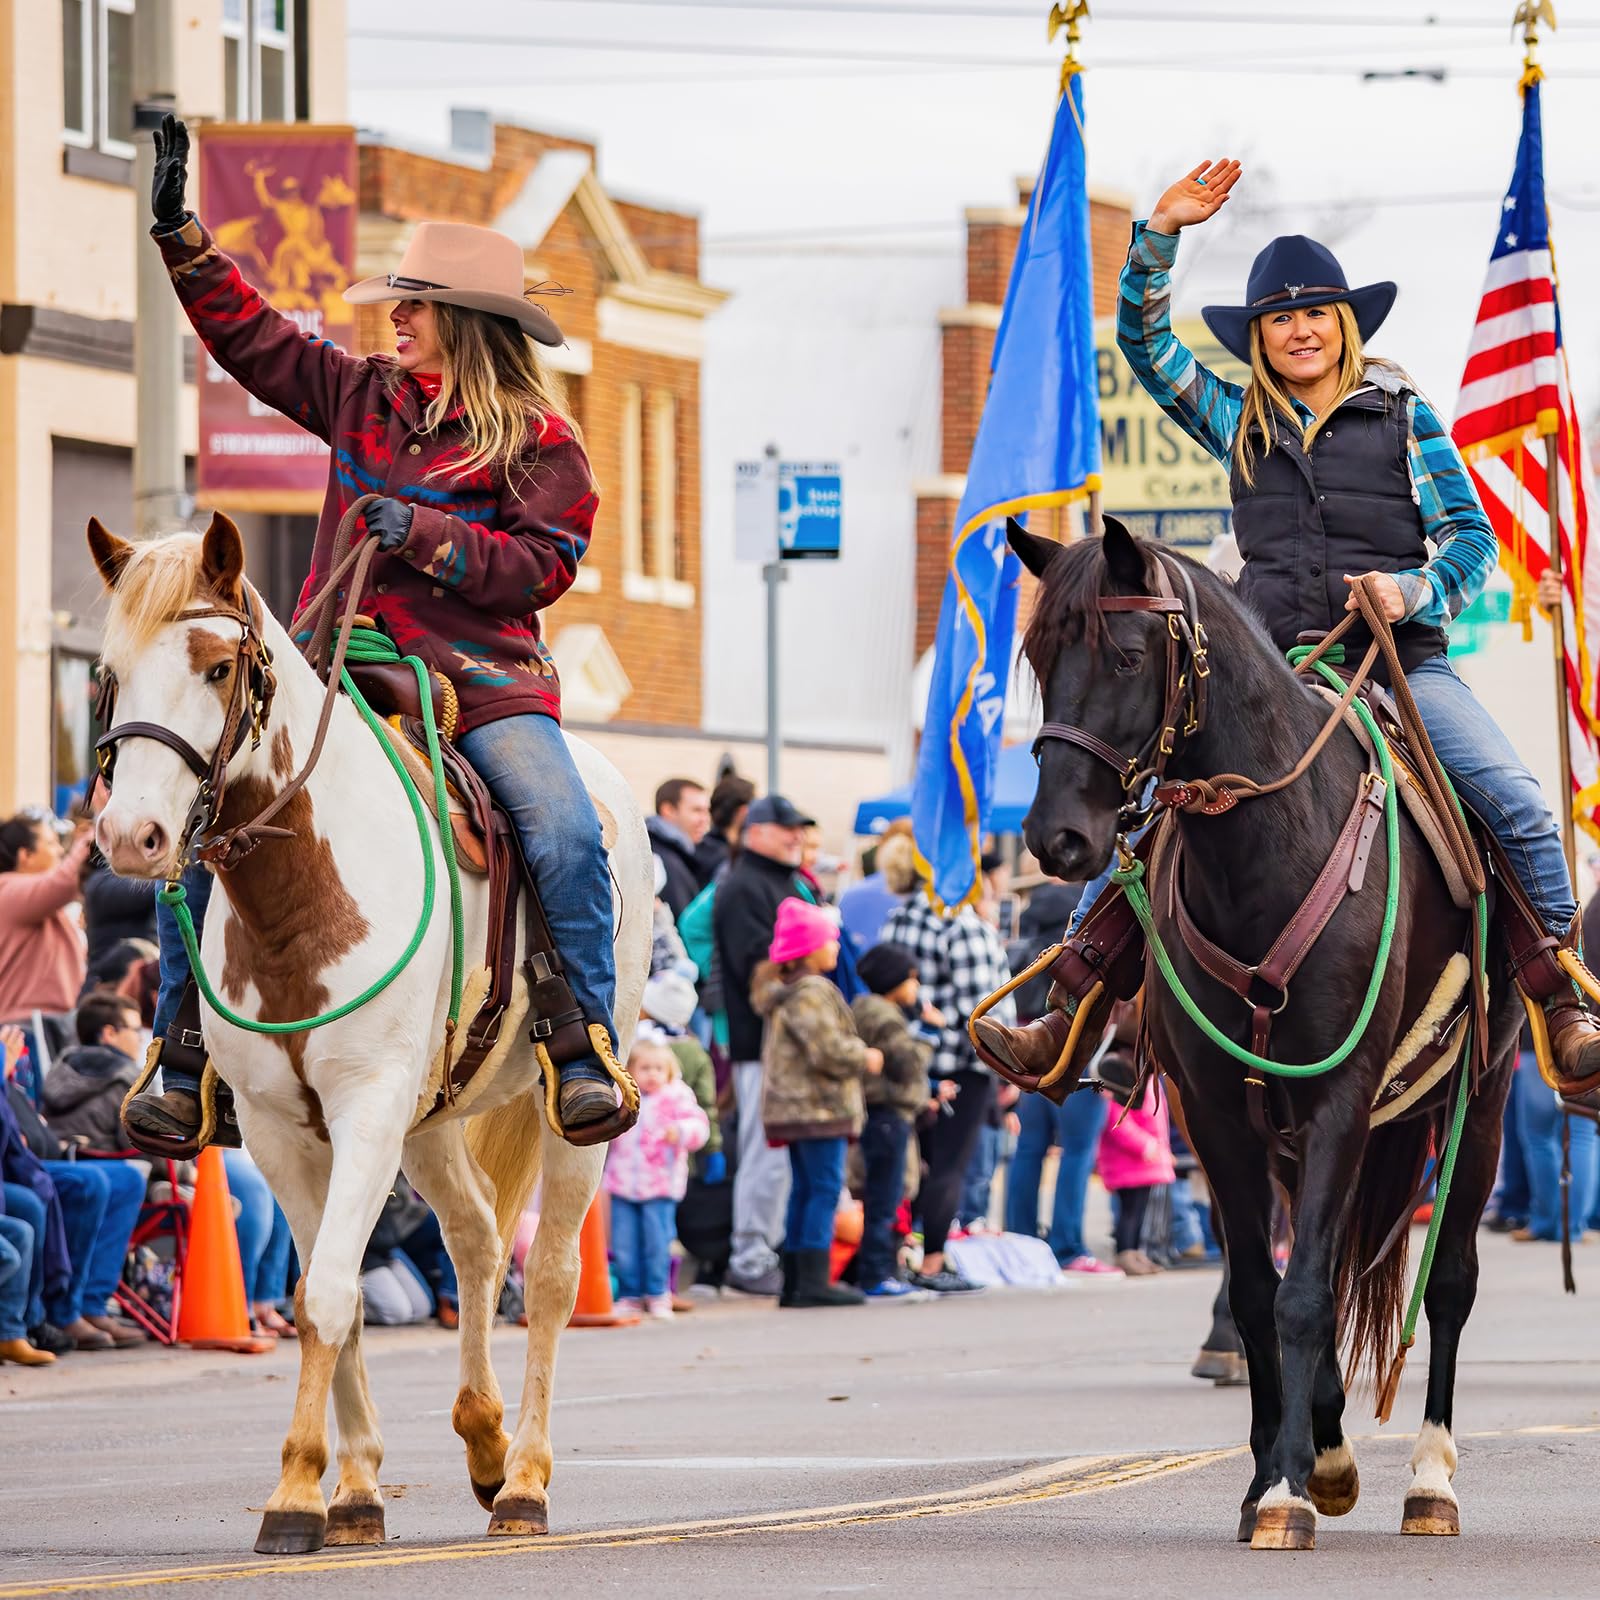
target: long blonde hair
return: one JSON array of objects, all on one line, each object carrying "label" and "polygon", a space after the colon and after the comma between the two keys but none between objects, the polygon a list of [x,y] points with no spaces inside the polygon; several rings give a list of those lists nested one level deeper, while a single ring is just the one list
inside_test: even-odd
[{"label": "long blonde hair", "polygon": [[[1302,425],[1281,379],[1267,360],[1260,331],[1260,317],[1252,319],[1249,330],[1251,378],[1243,394],[1242,410],[1234,440],[1234,455],[1245,486],[1254,486],[1256,435],[1263,441],[1263,453],[1270,450],[1275,436],[1271,413],[1277,412],[1302,431],[1302,448],[1309,452],[1319,418]],[[1371,358],[1366,356],[1354,311],[1347,302],[1333,302],[1342,337],[1337,389],[1325,411],[1330,413],[1364,382]]]},{"label": "long blonde hair", "polygon": [[547,417],[559,419],[581,443],[581,432],[567,405],[562,379],[539,357],[533,342],[512,319],[435,301],[433,308],[442,361],[440,390],[425,412],[425,426],[434,432],[458,406],[467,435],[464,453],[442,461],[433,473],[464,473],[484,468],[497,469],[509,481],[528,445],[530,434],[537,437]]}]

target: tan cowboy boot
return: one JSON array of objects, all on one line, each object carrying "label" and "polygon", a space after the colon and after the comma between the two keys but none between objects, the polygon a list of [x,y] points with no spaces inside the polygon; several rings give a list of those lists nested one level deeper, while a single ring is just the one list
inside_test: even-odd
[{"label": "tan cowboy boot", "polygon": [[[1051,987],[1047,1012],[1031,1023],[1010,1027],[987,1015],[973,1025],[980,1042],[1004,1064],[1019,1074],[1040,1077],[1055,1068],[1068,1039],[1075,1018],[1064,1008],[1072,999],[1058,983]],[[1080,1034],[1065,1080],[1077,1082],[1103,1038],[1115,998],[1102,989]]]},{"label": "tan cowboy boot", "polygon": [[[1552,1063],[1559,1081],[1559,1091],[1565,1098],[1579,1098],[1600,1087],[1600,1021],[1588,1008],[1576,984],[1569,979],[1556,993],[1543,1000],[1545,1020],[1550,1040]],[[1581,923],[1575,917],[1560,945],[1562,949],[1581,953]]]}]

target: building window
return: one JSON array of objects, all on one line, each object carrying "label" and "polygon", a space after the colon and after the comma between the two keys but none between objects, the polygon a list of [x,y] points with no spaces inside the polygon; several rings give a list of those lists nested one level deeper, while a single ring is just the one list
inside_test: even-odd
[{"label": "building window", "polygon": [[674,395],[660,391],[652,391],[649,408],[651,471],[649,573],[656,578],[672,580],[679,577],[677,514],[677,411]]},{"label": "building window", "polygon": [[223,21],[225,120],[285,122],[295,120],[294,8],[290,0],[224,0]]},{"label": "building window", "polygon": [[644,575],[644,549],[643,396],[639,385],[625,384],[623,388],[619,434],[623,570],[625,575]]},{"label": "building window", "polygon": [[63,138],[69,144],[128,159],[133,157],[132,45],[134,0],[62,0],[63,56]]}]

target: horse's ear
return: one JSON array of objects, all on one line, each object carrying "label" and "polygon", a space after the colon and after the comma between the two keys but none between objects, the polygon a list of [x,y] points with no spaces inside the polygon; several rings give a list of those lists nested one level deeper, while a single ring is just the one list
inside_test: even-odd
[{"label": "horse's ear", "polygon": [[223,513],[215,512],[204,536],[202,550],[202,578],[207,588],[221,597],[237,602],[241,593],[240,581],[244,570],[245,559],[242,538],[236,525]]},{"label": "horse's ear", "polygon": [[1007,517],[1007,542],[1026,568],[1035,578],[1042,579],[1049,564],[1062,548],[1056,541],[1031,534],[1016,518]]},{"label": "horse's ear", "polygon": [[1138,543],[1126,527],[1114,517],[1104,517],[1103,551],[1110,576],[1119,584],[1137,591],[1144,586],[1146,579],[1145,559]]},{"label": "horse's ear", "polygon": [[108,590],[115,588],[134,549],[131,543],[120,538],[105,527],[97,517],[90,517],[86,531],[87,541],[93,560]]}]

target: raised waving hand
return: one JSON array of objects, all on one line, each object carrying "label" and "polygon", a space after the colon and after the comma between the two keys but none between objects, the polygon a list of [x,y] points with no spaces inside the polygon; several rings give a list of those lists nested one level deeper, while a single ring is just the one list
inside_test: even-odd
[{"label": "raised waving hand", "polygon": [[1204,222],[1216,213],[1226,201],[1242,170],[1239,161],[1226,158],[1215,162],[1203,162],[1168,188],[1161,196],[1149,219],[1148,226],[1157,233],[1176,234],[1181,228]]}]

